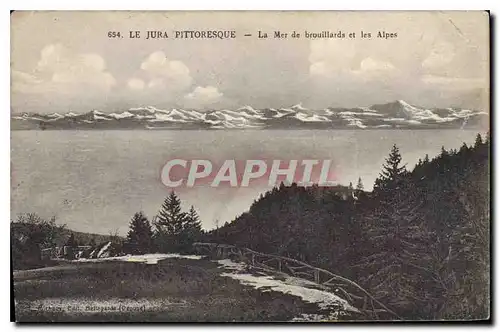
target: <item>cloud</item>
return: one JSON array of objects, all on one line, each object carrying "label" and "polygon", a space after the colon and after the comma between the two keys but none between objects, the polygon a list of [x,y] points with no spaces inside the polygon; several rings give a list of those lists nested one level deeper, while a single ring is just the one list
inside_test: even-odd
[{"label": "cloud", "polygon": [[329,69],[327,64],[323,61],[319,61],[311,64],[309,69],[310,75],[315,76],[327,76],[329,73],[330,69]]},{"label": "cloud", "polygon": [[[439,106],[454,104],[458,96],[471,94],[488,86],[487,77],[483,69],[488,63],[474,45],[464,44],[447,40],[434,32],[422,31],[414,36],[412,40],[400,37],[394,40],[380,40],[374,37],[370,40],[356,39],[333,39],[311,40],[309,45],[308,64],[309,73],[307,91],[310,96],[308,100],[301,100],[317,107],[338,106],[351,106],[368,105],[396,99],[402,99],[422,105]],[[479,103],[467,101],[467,105],[479,105]],[[471,62],[471,58],[478,61]]]},{"label": "cloud", "polygon": [[100,55],[94,53],[80,54],[73,54],[61,44],[52,44],[45,47],[41,53],[41,58],[38,63],[37,67],[35,71],[43,75],[45,73],[51,74],[51,81],[56,83],[67,84],[82,84],[107,90],[116,84],[116,81],[112,75],[105,70],[106,66],[105,61]]},{"label": "cloud", "polygon": [[166,57],[165,53],[161,51],[158,51],[151,54],[141,63],[140,68],[147,74],[150,79],[148,86],[149,88],[160,89],[166,89],[181,90],[190,86],[192,82],[189,68],[181,61],[171,60]]},{"label": "cloud", "polygon": [[185,100],[186,98],[187,103],[193,106],[204,106],[211,105],[220,101],[224,94],[220,92],[217,88],[212,86],[200,87],[202,86],[197,86],[192,92],[185,95]]},{"label": "cloud", "polygon": [[[472,55],[477,51],[469,45],[464,46],[459,49],[454,45],[447,42],[437,42],[432,44],[425,58],[422,62],[422,71],[420,79],[424,89],[431,90],[436,90],[442,93],[457,93],[463,96],[469,94],[475,94],[475,91],[487,89],[489,83],[487,74],[482,69],[483,64],[477,56]],[[468,58],[478,58],[477,62],[472,65]],[[457,99],[455,94],[452,96]]]},{"label": "cloud", "polygon": [[361,61],[359,69],[351,71],[355,75],[357,75],[366,80],[370,80],[380,78],[385,78],[391,76],[395,73],[396,69],[390,62],[377,60],[369,57]]},{"label": "cloud", "polygon": [[361,63],[360,67],[360,71],[366,72],[383,71],[391,71],[395,69],[395,68],[390,62],[386,61],[380,61],[373,59],[369,57],[369,58],[364,59]]},{"label": "cloud", "polygon": [[446,66],[452,62],[455,56],[455,53],[452,45],[448,43],[440,43],[434,46],[427,58],[422,62],[422,66],[426,71],[431,72],[434,70],[438,70],[445,66]]},{"label": "cloud", "polygon": [[38,84],[42,82],[42,81],[36,78],[36,76],[26,73],[16,70],[12,70],[11,74],[12,80],[17,82],[29,84]]},{"label": "cloud", "polygon": [[128,105],[133,106],[140,104],[146,104],[161,107],[170,107],[185,103],[184,96],[192,86],[193,79],[191,77],[189,68],[182,61],[169,59],[163,51],[155,51],[146,56],[138,65],[138,68],[133,75],[126,80],[126,85],[127,89],[119,92],[120,100]]},{"label": "cloud", "polygon": [[310,63],[324,62],[328,64],[331,69],[336,71],[341,70],[350,69],[353,63],[353,59],[356,52],[355,43],[349,40],[333,39],[322,39],[318,40],[314,40],[310,42],[310,52],[309,59]]},{"label": "cloud", "polygon": [[143,90],[145,86],[144,80],[136,78],[132,78],[127,81],[127,85],[129,89],[134,90]]},{"label": "cloud", "polygon": [[12,90],[20,92],[27,92],[36,90],[36,88],[42,81],[33,75],[16,70],[12,69],[11,72]]},{"label": "cloud", "polygon": [[116,80],[106,69],[105,61],[100,55],[93,53],[80,54],[72,52],[60,44],[51,44],[44,47],[41,51],[40,58],[34,70],[30,73],[24,72],[12,69],[12,84],[13,90],[22,93],[31,94],[35,93],[44,94],[48,93],[72,95],[87,94],[90,92],[98,93],[107,92],[116,84]]},{"label": "cloud", "polygon": [[162,90],[167,88],[166,83],[166,81],[162,78],[153,78],[155,79],[151,79],[148,84],[148,88],[155,89],[162,89]]},{"label": "cloud", "polygon": [[424,83],[430,86],[434,86],[436,89],[449,90],[468,90],[479,89],[483,87],[488,84],[487,79],[485,78],[468,78],[454,77],[450,77],[431,75],[423,75],[421,79],[423,83]]},{"label": "cloud", "polygon": [[370,51],[361,49],[355,41],[335,39],[329,40],[317,40],[311,41],[310,48],[309,63],[310,61],[309,71],[310,77],[337,77],[340,75],[347,79],[360,80],[370,80],[394,74],[396,69],[394,65],[388,59],[384,59],[384,54],[370,55]]}]

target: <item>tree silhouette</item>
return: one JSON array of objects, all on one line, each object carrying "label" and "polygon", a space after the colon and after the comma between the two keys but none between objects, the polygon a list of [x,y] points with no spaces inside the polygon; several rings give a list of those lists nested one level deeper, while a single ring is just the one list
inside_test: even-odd
[{"label": "tree silhouette", "polygon": [[180,237],[187,219],[187,215],[181,209],[181,201],[173,190],[166,198],[163,203],[158,214],[154,220],[154,224],[156,228],[155,241],[160,251],[165,252],[175,251],[179,249],[181,241]]},{"label": "tree silhouette", "polygon": [[65,245],[69,247],[77,247],[78,245],[78,244],[73,233],[71,233],[71,234],[67,241]]},{"label": "tree silhouette", "polygon": [[483,143],[482,137],[481,136],[479,132],[476,136],[475,142],[474,146],[477,147],[481,146]]},{"label": "tree silhouette", "polygon": [[356,190],[360,191],[364,190],[364,187],[361,177],[359,177],[358,180],[356,188]]},{"label": "tree silhouette", "polygon": [[490,234],[489,159],[490,143],[487,135],[474,145],[447,150],[443,147],[440,154],[432,158],[426,155],[421,164],[407,172],[397,147],[393,146],[386,160],[373,192],[367,192],[362,199],[343,199],[338,195],[339,189],[347,191],[348,187],[339,188],[280,186],[270,190],[254,201],[248,211],[206,235],[209,241],[232,244],[262,252],[299,259],[356,281],[378,299],[406,319],[483,319],[488,317],[490,308]]},{"label": "tree silhouette", "polygon": [[445,148],[443,145],[441,149],[441,153],[440,155],[441,157],[445,157],[449,155],[449,153]]},{"label": "tree silhouette", "polygon": [[378,192],[382,192],[389,193],[397,189],[406,173],[406,169],[405,165],[401,166],[402,157],[398,148],[395,144],[393,146],[387,159],[386,162],[383,166],[382,171],[379,176],[375,181],[374,190]]},{"label": "tree silhouette", "polygon": [[75,254],[76,248],[78,245],[78,244],[73,233],[71,233],[71,234],[67,241],[65,245],[66,249],[65,256],[67,259],[73,259],[75,258]]},{"label": "tree silhouette", "polygon": [[141,254],[149,252],[152,250],[153,232],[152,233],[151,225],[149,221],[142,211],[141,212],[135,213],[130,223],[130,227],[129,231],[127,235],[127,246],[131,247],[133,253],[139,253]]},{"label": "tree silhouette", "polygon": [[181,202],[177,195],[172,191],[165,200],[154,222],[156,228],[155,241],[161,251],[168,252],[174,251],[183,252],[189,251],[193,242],[200,238],[202,232],[199,217],[193,206],[191,208],[188,213],[183,212],[181,208]]},{"label": "tree silhouette", "polygon": [[15,221],[11,220],[10,230],[11,234],[11,244],[13,264],[15,269],[20,268],[29,268],[40,267],[42,258],[41,249],[46,248],[52,248],[61,244],[58,240],[67,230],[65,225],[57,225],[55,216],[47,220],[34,213],[20,214]]},{"label": "tree silhouette", "polygon": [[201,222],[199,218],[199,216],[194,207],[195,206],[191,206],[187,216],[187,222],[185,226],[185,228],[186,228],[194,232],[202,233],[201,232],[202,228],[201,227]]},{"label": "tree silhouette", "polygon": [[155,225],[160,232],[170,235],[178,235],[182,231],[183,225],[186,220],[186,214],[181,211],[181,201],[173,190],[166,199],[165,199],[157,216]]},{"label": "tree silhouette", "polygon": [[464,141],[459,151],[463,153],[467,152],[469,149],[469,148],[465,142]]},{"label": "tree silhouette", "polygon": [[198,214],[192,205],[189,210],[187,215],[186,222],[184,225],[183,238],[185,241],[185,246],[188,246],[194,242],[199,241],[201,237],[202,233],[201,222]]}]

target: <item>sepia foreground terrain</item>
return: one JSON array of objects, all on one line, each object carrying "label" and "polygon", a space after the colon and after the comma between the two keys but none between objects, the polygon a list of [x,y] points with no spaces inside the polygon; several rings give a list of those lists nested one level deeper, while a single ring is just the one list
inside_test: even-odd
[{"label": "sepia foreground terrain", "polygon": [[187,259],[180,257],[160,260],[155,265],[150,258],[143,260],[83,260],[45,268],[14,272],[14,287],[16,302],[16,321],[21,322],[101,322],[166,322],[297,321],[306,320],[321,321],[331,321],[356,319],[356,309],[349,306],[346,301],[330,293],[315,289],[308,281],[295,278],[281,278],[263,275],[228,260],[212,261],[191,255]]},{"label": "sepia foreground terrain", "polygon": [[[11,222],[12,260],[14,271],[14,281],[17,321],[221,321],[360,320],[359,314],[370,307],[375,320],[484,320],[490,317],[490,275],[489,134],[484,139],[478,134],[474,145],[463,144],[459,149],[443,150],[432,159],[427,155],[410,170],[403,162],[397,145],[393,146],[372,191],[365,191],[360,178],[356,186],[323,188],[281,184],[255,200],[248,211],[220,227],[204,232],[195,207],[183,212],[181,199],[173,191],[167,196],[158,213],[151,220],[142,212],[134,213],[126,239],[116,235],[103,242],[91,234],[72,234],[65,240],[65,226],[56,224],[55,219],[46,220],[34,214],[21,215]],[[229,254],[198,260],[196,246],[204,243],[211,250],[228,249]],[[380,310],[392,314],[391,319],[379,316]],[[333,289],[318,289],[334,281]],[[240,265],[241,260],[252,266]]]}]

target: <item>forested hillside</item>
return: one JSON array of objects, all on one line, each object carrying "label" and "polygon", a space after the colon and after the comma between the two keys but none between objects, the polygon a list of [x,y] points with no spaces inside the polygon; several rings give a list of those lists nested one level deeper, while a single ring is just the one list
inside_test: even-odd
[{"label": "forested hillside", "polygon": [[483,139],[479,134],[473,147],[464,143],[460,149],[447,150],[443,148],[441,154],[432,160],[425,156],[412,169],[402,163],[399,149],[394,145],[371,192],[363,192],[361,182],[357,188],[339,188],[284,186],[276,187],[256,200],[247,213],[208,234],[208,241],[227,243],[298,259],[329,270],[357,281],[376,297],[406,319],[476,319],[489,317],[490,257],[489,155],[490,145],[489,136]]}]

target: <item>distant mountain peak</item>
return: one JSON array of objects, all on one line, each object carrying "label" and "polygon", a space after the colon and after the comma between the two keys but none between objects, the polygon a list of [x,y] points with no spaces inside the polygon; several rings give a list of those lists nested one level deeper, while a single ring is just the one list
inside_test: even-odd
[{"label": "distant mountain peak", "polygon": [[412,106],[412,105],[401,99],[394,101],[402,105],[407,106]]},{"label": "distant mountain peak", "polygon": [[46,116],[53,118],[57,118],[62,117],[64,116],[56,112],[54,112],[49,114]]},{"label": "distant mountain peak", "polygon": [[208,110],[203,112],[178,108],[172,108],[165,110],[159,109],[153,106],[143,106],[126,110],[119,110],[108,114],[95,109],[81,113],[69,112],[63,115],[57,114],[24,113],[20,116],[12,114],[12,127],[22,129],[38,129],[41,122],[49,129],[76,129],[80,128],[103,129],[120,128],[135,129],[221,129],[226,128],[237,129],[272,128],[281,129],[369,129],[387,128],[410,129],[465,128],[480,127],[487,122],[488,113],[484,112],[454,108],[436,108],[428,109],[414,106],[403,100],[397,100],[384,104],[376,104],[369,107],[339,108],[327,108],[323,110],[307,109],[300,103],[287,108],[268,108],[254,109],[250,104],[236,109]]},{"label": "distant mountain peak", "polygon": [[389,102],[373,104],[376,105],[395,105],[408,106],[412,106],[412,105],[404,100],[400,99],[396,99],[398,100],[389,101]]},{"label": "distant mountain peak", "polygon": [[129,111],[147,111],[151,113],[153,113],[157,110],[159,110],[156,107],[152,106],[140,106],[142,107],[130,108],[129,107]]},{"label": "distant mountain peak", "polygon": [[299,103],[290,107],[291,109],[295,110],[304,111],[308,110],[307,108],[303,107],[302,102]]},{"label": "distant mountain peak", "polygon": [[249,105],[244,105],[246,106],[243,106],[237,109],[236,111],[250,111],[254,112],[256,111],[253,107]]}]

